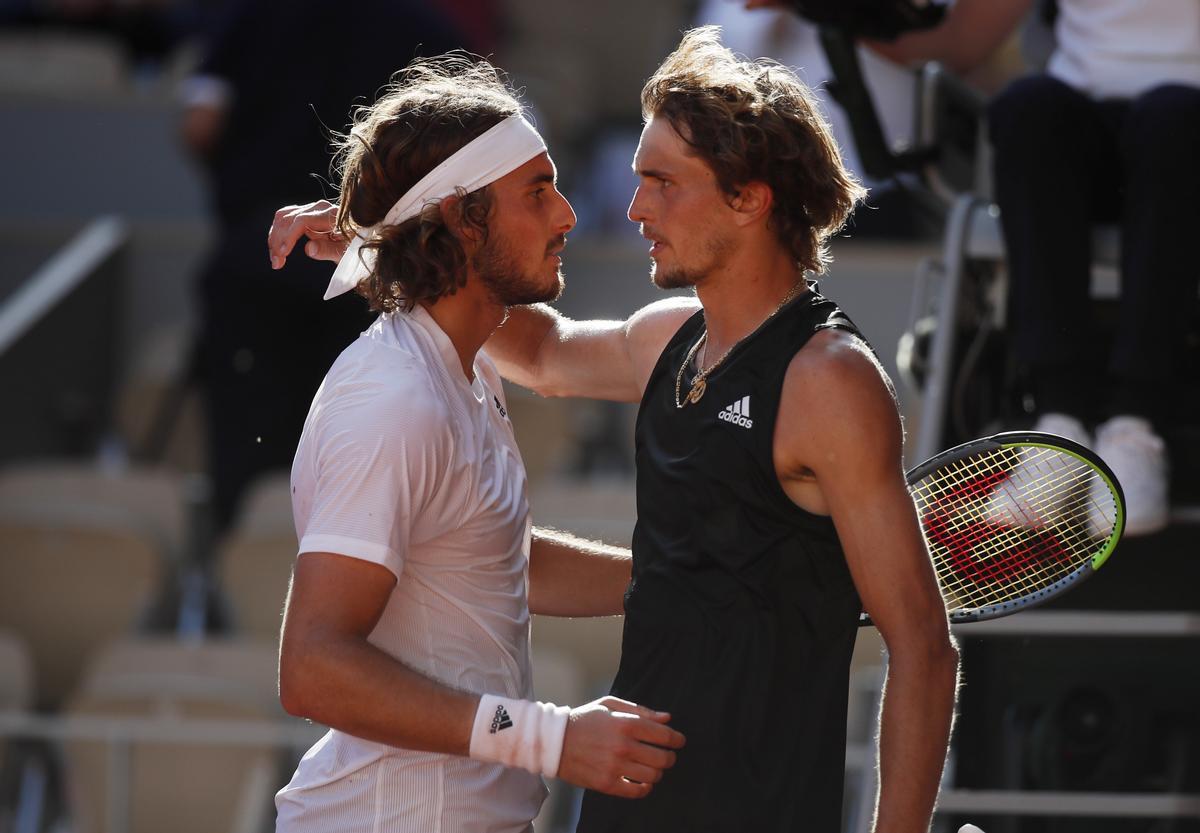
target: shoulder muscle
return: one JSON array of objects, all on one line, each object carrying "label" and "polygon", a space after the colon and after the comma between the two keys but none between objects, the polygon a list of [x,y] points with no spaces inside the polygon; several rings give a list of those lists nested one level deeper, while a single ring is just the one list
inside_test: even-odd
[{"label": "shoulder muscle", "polygon": [[791,362],[785,377],[780,408],[781,445],[791,461],[820,474],[822,470],[840,466],[892,465],[899,461],[903,435],[894,389],[875,356],[861,339],[845,331],[826,330],[816,334]]}]

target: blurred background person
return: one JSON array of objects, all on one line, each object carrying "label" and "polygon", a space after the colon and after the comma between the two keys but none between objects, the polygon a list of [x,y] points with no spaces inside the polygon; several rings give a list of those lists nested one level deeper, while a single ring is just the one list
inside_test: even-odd
[{"label": "blurred background person", "polygon": [[[872,178],[865,170],[855,144],[849,118],[825,86],[834,74],[820,40],[818,25],[786,8],[786,4],[747,7],[725,0],[703,0],[694,16],[698,23],[721,25],[723,41],[736,52],[751,57],[766,56],[792,69],[815,92],[823,117],[828,121],[849,170],[871,190],[867,202],[854,213],[844,234],[861,238],[910,239],[935,236],[938,231],[934,216],[914,199],[910,188],[913,184]],[[914,74],[864,47],[857,50],[864,79],[869,88],[885,138],[893,147],[912,143],[916,80]]]},{"label": "blurred background person", "polygon": [[466,14],[475,27],[470,33],[457,27],[461,8],[406,0],[365,0],[347,8],[315,0],[283,3],[272,0],[231,1],[207,43],[199,70],[185,82],[181,138],[206,169],[217,227],[215,247],[198,278],[199,321],[194,366],[205,391],[214,516],[218,530],[231,524],[245,488],[262,472],[289,467],[311,399],[331,362],[370,320],[361,303],[347,297],[328,305],[320,301],[329,273],[321,264],[294,262],[281,272],[273,272],[261,246],[276,206],[295,195],[328,189],[329,130],[342,130],[352,105],[418,54],[436,54],[467,44],[487,48],[486,17]]},{"label": "blurred background person", "polygon": [[[1050,431],[1095,447],[1121,480],[1128,503],[1127,534],[1145,534],[1164,528],[1168,519],[1168,463],[1160,426],[1168,418],[1178,385],[1196,383],[1179,377],[1177,359],[1196,301],[1198,271],[1192,247],[1200,210],[1195,198],[1200,173],[1200,3],[1176,0],[1058,0],[1054,13],[1055,48],[1045,70],[1017,79],[992,100],[988,113],[994,157],[995,198],[1000,210],[1010,276],[1009,311],[1014,355],[1028,379],[1038,430]],[[996,49],[1030,11],[1034,0],[958,0],[938,28],[873,45],[881,53],[901,62],[936,60],[959,72],[970,69]],[[1090,299],[1093,225],[1117,222],[1121,232],[1121,296],[1113,333],[1099,333]]]}]

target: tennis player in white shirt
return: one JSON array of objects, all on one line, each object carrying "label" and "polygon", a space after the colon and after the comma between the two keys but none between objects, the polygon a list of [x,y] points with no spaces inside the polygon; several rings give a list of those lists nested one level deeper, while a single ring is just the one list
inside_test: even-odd
[{"label": "tennis player in white shirt", "polygon": [[[526,478],[494,364],[478,350],[513,305],[553,300],[562,289],[559,255],[576,216],[555,185],[555,169],[540,136],[522,116],[519,102],[491,65],[441,57],[412,64],[372,107],[361,110],[342,145],[339,235],[353,241],[337,266],[327,297],[357,288],[382,315],[333,364],[312,404],[292,470],[293,506],[300,545],[284,621],[280,659],[280,696],[287,711],[333,727],[304,757],[290,783],[277,795],[279,833],[407,831],[527,831],[546,794],[541,776],[554,776],[584,787],[630,798],[644,797],[672,764],[685,739],[668,725],[669,715],[609,697],[575,708],[533,701],[529,654],[529,612],[566,616],[619,615],[630,574],[629,553],[539,532],[530,525]],[[271,235],[289,236],[280,224],[304,225],[296,210],[282,209]],[[317,237],[307,243],[309,253],[335,242]]]}]

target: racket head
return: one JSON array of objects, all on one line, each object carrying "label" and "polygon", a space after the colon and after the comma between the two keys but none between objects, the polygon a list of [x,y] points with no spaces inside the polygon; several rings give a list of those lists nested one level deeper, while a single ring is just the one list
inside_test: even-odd
[{"label": "racket head", "polygon": [[1123,533],[1125,521],[1124,494],[1110,468],[1092,450],[1061,436],[1038,432],[1007,432],[971,441],[939,453],[908,472],[907,479],[951,623],[973,622],[1000,617],[1046,602],[1091,576],[1112,554]]}]

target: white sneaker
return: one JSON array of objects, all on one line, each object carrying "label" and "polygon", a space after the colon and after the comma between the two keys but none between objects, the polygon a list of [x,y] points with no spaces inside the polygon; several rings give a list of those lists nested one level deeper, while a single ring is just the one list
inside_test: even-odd
[{"label": "white sneaker", "polygon": [[1169,513],[1168,490],[1168,466],[1164,441],[1154,431],[1148,420],[1134,416],[1116,416],[1097,428],[1096,452],[1109,466],[1118,479],[1124,493],[1126,505],[1125,533],[1132,536],[1149,534],[1161,530],[1167,525]]},{"label": "white sneaker", "polygon": [[[1083,496],[1068,489],[1060,490],[1054,501],[1038,500],[1034,503],[1028,489],[1034,481],[1050,476],[1071,479],[1075,470],[1070,458],[1045,454],[1039,449],[1025,449],[1007,478],[996,489],[990,497],[984,510],[986,515],[1005,525],[1041,528],[1059,526],[1065,515],[1079,506]],[[1047,413],[1040,417],[1034,427],[1036,431],[1058,435],[1086,446],[1090,446],[1090,438],[1082,423],[1074,417],[1059,413]]]},{"label": "white sneaker", "polygon": [[1033,430],[1040,432],[1054,434],[1075,442],[1086,447],[1091,447],[1091,437],[1080,420],[1067,414],[1053,412],[1044,414],[1037,420]]}]

